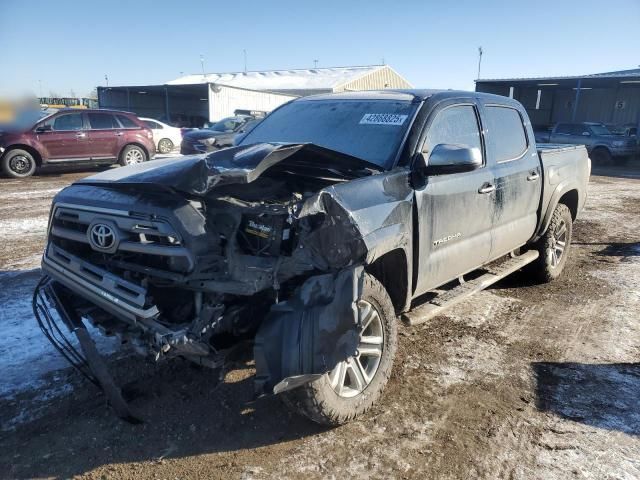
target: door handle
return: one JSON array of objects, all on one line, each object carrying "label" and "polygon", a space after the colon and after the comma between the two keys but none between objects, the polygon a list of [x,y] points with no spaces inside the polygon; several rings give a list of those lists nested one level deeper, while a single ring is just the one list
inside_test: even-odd
[{"label": "door handle", "polygon": [[540,176],[537,172],[533,171],[534,172],[529,172],[531,173],[527,176],[527,180],[529,181],[533,181],[537,180]]},{"label": "door handle", "polygon": [[86,133],[80,132],[75,134],[76,138],[84,138],[86,137]]},{"label": "door handle", "polygon": [[488,194],[494,192],[496,189],[495,185],[491,184],[485,184],[480,188],[478,189],[478,193],[483,194]]},{"label": "door handle", "polygon": [[116,132],[115,135],[116,136],[118,137],[123,136],[123,133],[121,132]]}]

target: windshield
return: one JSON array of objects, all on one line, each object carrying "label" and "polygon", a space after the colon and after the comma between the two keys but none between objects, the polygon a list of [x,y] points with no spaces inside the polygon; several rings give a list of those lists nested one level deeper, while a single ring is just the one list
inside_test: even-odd
[{"label": "windshield", "polygon": [[265,142],[276,143],[311,143],[359,158],[386,168],[390,167],[408,129],[417,106],[409,101],[383,100],[303,100],[290,103],[278,109],[269,115],[241,140],[240,145]]},{"label": "windshield", "polygon": [[244,119],[237,117],[228,117],[212,124],[206,124],[205,128],[219,132],[226,132],[233,131],[237,128],[244,123]]},{"label": "windshield", "polygon": [[604,125],[590,125],[593,134],[598,135],[612,135],[612,132]]}]

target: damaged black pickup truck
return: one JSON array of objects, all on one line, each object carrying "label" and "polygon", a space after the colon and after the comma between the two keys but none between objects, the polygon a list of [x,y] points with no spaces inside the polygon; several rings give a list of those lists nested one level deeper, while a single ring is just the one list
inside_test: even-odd
[{"label": "damaged black pickup truck", "polygon": [[[34,311],[46,335],[74,365],[104,390],[117,413],[124,417],[131,415],[84,325],[87,321],[157,361],[181,357],[207,367],[221,369],[228,353],[238,344],[253,344],[256,394],[281,393],[288,404],[318,423],[341,424],[366,411],[379,397],[389,377],[395,355],[398,316],[410,324],[419,323],[523,266],[544,282],[559,276],[567,259],[574,220],[584,205],[591,165],[584,147],[548,146],[538,151],[525,109],[513,99],[480,93],[417,90],[333,94],[296,99],[274,111],[236,146],[206,155],[163,160],[111,170],[79,181],[59,193],[53,201],[42,267],[45,275],[34,295]],[[80,351],[66,338],[65,328],[78,335]]]}]

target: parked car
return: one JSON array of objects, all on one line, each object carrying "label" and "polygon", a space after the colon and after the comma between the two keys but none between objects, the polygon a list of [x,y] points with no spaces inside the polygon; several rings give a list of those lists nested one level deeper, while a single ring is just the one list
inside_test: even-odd
[{"label": "parked car", "polygon": [[[591,162],[583,146],[536,146],[525,108],[517,101],[496,95],[450,91],[375,91],[301,97],[276,109],[241,140],[237,146],[199,156],[162,160],[134,167],[113,170],[80,180],[54,197],[42,268],[46,275],[35,292],[34,311],[45,333],[59,346],[51,333],[49,300],[67,326],[56,331],[75,331],[85,355],[78,367],[103,387],[119,416],[129,417],[131,412],[97,354],[82,317],[157,360],[181,357],[210,368],[221,369],[227,354],[253,338],[256,394],[282,394],[288,405],[319,423],[341,425],[366,412],[377,401],[390,375],[397,346],[397,315],[410,324],[420,323],[510,273],[526,266],[538,280],[548,282],[561,275],[569,254],[573,223],[585,204]],[[424,296],[480,268],[478,274],[440,296]],[[202,382],[212,382],[213,375],[203,375]]]},{"label": "parked car", "polygon": [[154,142],[156,146],[156,149],[159,153],[166,154],[170,152],[182,142],[182,129],[177,127],[173,127],[167,124],[154,119],[141,117],[140,119],[144,122],[146,126],[152,130]]},{"label": "parked car", "polygon": [[180,152],[185,155],[209,152],[232,146],[236,137],[245,133],[257,123],[261,120],[253,115],[233,115],[235,116],[225,118],[215,123],[207,123],[203,129],[198,129],[185,132],[182,140]]},{"label": "parked car", "polygon": [[589,122],[580,123],[558,123],[549,131],[535,131],[536,142],[544,143],[585,145],[594,164],[605,164],[613,162],[619,163],[624,162],[630,157],[639,153],[637,142],[635,138],[624,138],[611,132],[604,124]]},{"label": "parked car", "polygon": [[108,110],[92,110],[62,109],[17,131],[0,133],[0,169],[4,175],[15,178],[27,177],[33,174],[37,167],[66,164],[116,164],[127,165],[143,162],[153,157],[155,150],[152,131],[132,113]]}]

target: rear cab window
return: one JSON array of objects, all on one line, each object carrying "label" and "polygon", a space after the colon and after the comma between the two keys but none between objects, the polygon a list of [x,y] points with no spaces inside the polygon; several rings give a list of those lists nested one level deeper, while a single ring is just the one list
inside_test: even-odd
[{"label": "rear cab window", "polygon": [[492,141],[492,152],[497,163],[520,159],[527,152],[528,144],[526,130],[521,113],[516,109],[508,106],[496,105],[492,105],[484,107],[488,132],[488,136]]}]

